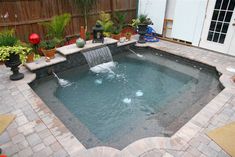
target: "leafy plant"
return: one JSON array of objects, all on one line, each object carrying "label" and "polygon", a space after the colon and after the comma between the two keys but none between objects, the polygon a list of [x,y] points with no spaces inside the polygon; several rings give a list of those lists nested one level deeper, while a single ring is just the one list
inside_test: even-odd
[{"label": "leafy plant", "polygon": [[91,9],[96,2],[96,0],[75,0],[75,1],[77,5],[82,11],[84,16],[85,30],[87,30],[88,26],[88,14]]},{"label": "leafy plant", "polygon": [[124,26],[128,25],[126,23],[126,19],[127,13],[117,12],[115,12],[114,16],[113,20],[114,18],[114,23],[117,29],[121,31],[124,27]]},{"label": "leafy plant", "polygon": [[54,16],[51,21],[42,23],[42,24],[47,30],[47,37],[51,38],[55,38],[62,39],[63,37],[65,28],[69,23],[71,19],[71,14],[66,13],[58,16]]},{"label": "leafy plant", "polygon": [[108,13],[106,13],[102,11],[101,12],[99,16],[99,20],[97,20],[97,24],[98,23],[103,27],[104,31],[104,35],[108,37],[111,35],[112,28],[114,23],[113,22],[111,19],[111,15]]},{"label": "leafy plant", "polygon": [[12,46],[16,45],[18,40],[15,36],[14,33],[15,33],[14,29],[8,30],[10,29],[5,29],[1,32],[0,33],[0,46]]},{"label": "leafy plant", "polygon": [[20,43],[18,39],[16,38],[14,33],[15,33],[14,29],[8,30],[10,29],[5,29],[1,32],[0,33],[0,61],[4,61],[9,60],[9,56],[12,54],[19,54],[21,61],[24,62],[26,58],[25,59],[26,54],[30,52],[31,50],[31,48],[24,46],[20,45]]},{"label": "leafy plant", "polygon": [[19,42],[19,45],[23,47],[26,47],[31,49],[31,51],[28,51],[24,54],[27,55],[28,55],[34,52],[35,51],[33,45],[25,42]]},{"label": "leafy plant", "polygon": [[4,61],[9,60],[9,56],[12,54],[19,54],[20,58],[22,62],[25,62],[26,56],[25,58],[26,54],[27,54],[33,49],[26,47],[24,47],[19,45],[17,46],[1,46],[0,49],[0,61]]},{"label": "leafy plant", "polygon": [[86,32],[85,36],[86,34],[86,40],[90,40],[91,34],[90,32]]},{"label": "leafy plant", "polygon": [[46,50],[54,49],[58,44],[59,43],[58,39],[55,38],[50,40],[45,40],[40,43],[40,48],[42,48]]},{"label": "leafy plant", "polygon": [[114,26],[112,29],[112,34],[118,35],[119,33],[120,35],[121,30],[118,26]]},{"label": "leafy plant", "polygon": [[151,19],[146,16],[148,15],[140,14],[138,18],[136,19],[132,19],[132,24],[131,25],[132,27],[136,27],[140,24],[153,25],[153,23]]}]

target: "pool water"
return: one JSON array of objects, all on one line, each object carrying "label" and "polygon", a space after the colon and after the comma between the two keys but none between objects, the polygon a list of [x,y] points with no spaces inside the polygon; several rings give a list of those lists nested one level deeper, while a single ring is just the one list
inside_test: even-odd
[{"label": "pool water", "polygon": [[[32,87],[35,91],[64,123],[70,130],[87,149],[96,146],[110,146],[118,149],[122,149],[129,144],[141,138],[155,136],[171,136],[190,119],[214,97],[220,92],[218,77],[215,71],[196,65],[190,65],[186,64],[182,61],[165,57],[159,53],[150,51],[142,53],[143,59],[129,52],[123,53],[114,57],[114,63],[109,63],[89,70],[87,66],[80,67],[72,69],[59,73],[58,76],[71,82],[72,86],[61,87],[56,83],[56,79],[51,77],[36,80]],[[112,68],[107,70],[107,66]]]}]

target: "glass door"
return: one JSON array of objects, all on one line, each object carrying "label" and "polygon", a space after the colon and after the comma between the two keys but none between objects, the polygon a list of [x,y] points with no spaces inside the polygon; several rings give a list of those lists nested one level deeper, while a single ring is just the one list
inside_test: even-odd
[{"label": "glass door", "polygon": [[204,24],[204,26],[200,43],[200,47],[201,47],[205,48],[224,53],[229,53],[230,44],[233,39],[235,27],[233,25],[233,21],[235,17],[234,12],[235,0],[209,0],[206,17]]}]

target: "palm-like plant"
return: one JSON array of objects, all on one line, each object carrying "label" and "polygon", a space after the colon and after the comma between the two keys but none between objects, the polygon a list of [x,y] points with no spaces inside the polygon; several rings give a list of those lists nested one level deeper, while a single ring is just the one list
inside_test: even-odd
[{"label": "palm-like plant", "polygon": [[114,22],[117,27],[121,30],[122,30],[125,25],[126,27],[126,21],[127,13],[117,12],[115,12],[115,15],[113,19],[114,19]]},{"label": "palm-like plant", "polygon": [[62,39],[64,34],[65,27],[67,26],[71,19],[71,15],[67,13],[57,16],[54,16],[51,21],[42,23],[42,24],[47,30],[47,35],[49,38],[53,38]]},{"label": "palm-like plant", "polygon": [[87,30],[88,26],[88,14],[91,9],[96,2],[96,0],[75,0],[77,5],[78,5],[78,7],[82,10],[84,17],[85,26],[85,30]]},{"label": "palm-like plant", "polygon": [[97,20],[97,24],[98,23],[103,27],[104,31],[104,35],[108,37],[111,35],[111,30],[113,26],[114,23],[113,23],[111,19],[111,15],[108,13],[103,12],[105,11],[101,11],[99,16],[99,20]]}]

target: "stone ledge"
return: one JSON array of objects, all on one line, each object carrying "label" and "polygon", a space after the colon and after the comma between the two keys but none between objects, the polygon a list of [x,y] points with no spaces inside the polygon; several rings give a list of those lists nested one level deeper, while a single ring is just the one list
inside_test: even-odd
[{"label": "stone ledge", "polygon": [[92,40],[86,41],[86,43],[85,47],[81,48],[79,48],[75,45],[77,44],[73,44],[61,47],[56,49],[57,51],[65,56],[80,52],[86,50],[90,49],[104,45],[114,44],[118,42],[117,40],[110,38],[105,38],[104,41],[104,43],[92,43]]},{"label": "stone ledge", "polygon": [[132,38],[132,39],[126,42],[122,43],[118,42],[117,45],[117,47],[128,45],[134,43],[138,42],[137,41],[136,39]]},{"label": "stone ledge", "polygon": [[30,71],[34,71],[41,68],[56,64],[62,62],[66,61],[66,58],[63,56],[59,54],[56,54],[54,59],[51,59],[50,62],[46,62],[45,59],[45,57],[42,57],[36,61],[31,63],[25,63],[25,67],[29,69]]}]

